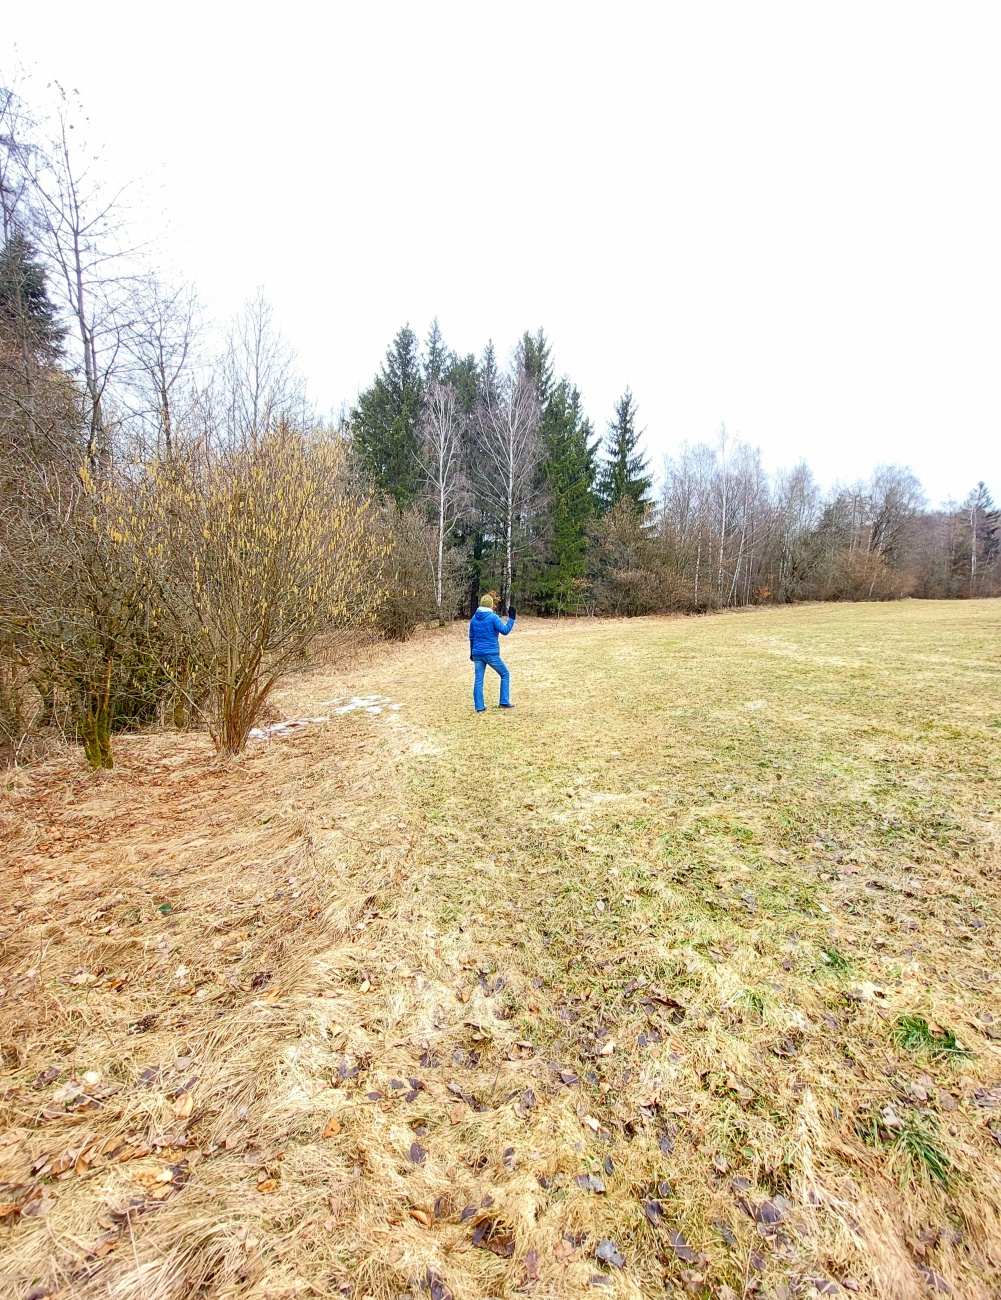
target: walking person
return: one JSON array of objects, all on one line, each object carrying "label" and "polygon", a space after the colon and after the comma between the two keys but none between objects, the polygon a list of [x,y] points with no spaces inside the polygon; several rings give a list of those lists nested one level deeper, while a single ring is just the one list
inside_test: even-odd
[{"label": "walking person", "polygon": [[488,664],[500,676],[500,694],[499,707],[504,708],[513,708],[510,699],[510,673],[499,653],[499,635],[508,635],[514,626],[515,610],[513,606],[508,607],[507,623],[495,613],[493,597],[488,594],[483,597],[469,624],[470,658],[475,666],[474,688],[473,692],[474,706],[477,712],[485,711],[483,688],[485,670]]}]

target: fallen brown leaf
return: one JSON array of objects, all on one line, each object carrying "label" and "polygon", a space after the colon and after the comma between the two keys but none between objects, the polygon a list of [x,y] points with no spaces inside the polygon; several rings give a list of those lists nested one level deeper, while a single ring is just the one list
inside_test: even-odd
[{"label": "fallen brown leaf", "polygon": [[115,1159],[115,1163],[120,1163],[137,1158],[142,1158],[150,1154],[151,1149],[148,1145],[142,1144],[132,1147],[128,1147],[120,1154]]},{"label": "fallen brown leaf", "polygon": [[669,1240],[676,1255],[685,1262],[694,1263],[697,1257],[695,1253],[690,1246],[683,1234],[673,1229],[669,1234]]},{"label": "fallen brown leaf", "polygon": [[335,1117],[331,1116],[327,1121],[321,1136],[325,1139],[338,1135],[341,1131],[341,1124]]},{"label": "fallen brown leaf", "polygon": [[99,1144],[94,1144],[83,1149],[78,1156],[74,1166],[75,1172],[78,1177],[83,1176],[88,1170],[90,1165],[98,1153],[99,1149]]},{"label": "fallen brown leaf", "polygon": [[51,1210],[55,1203],[53,1198],[38,1197],[21,1206],[21,1217],[43,1217]]}]

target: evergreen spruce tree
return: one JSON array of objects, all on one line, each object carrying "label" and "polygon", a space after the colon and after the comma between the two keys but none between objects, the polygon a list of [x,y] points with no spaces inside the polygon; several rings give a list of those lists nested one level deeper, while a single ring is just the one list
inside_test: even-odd
[{"label": "evergreen spruce tree", "polygon": [[47,293],[45,269],[38,260],[36,250],[24,234],[15,228],[0,251],[0,331],[7,343],[30,355],[36,363],[52,363],[59,354],[65,331],[58,323],[56,310]]},{"label": "evergreen spruce tree", "polygon": [[598,511],[598,502],[595,495],[597,445],[590,422],[583,416],[579,391],[564,377],[553,388],[544,411],[541,433],[545,453],[540,471],[547,507],[545,521],[545,559],[534,576],[533,589],[539,611],[543,613],[563,613],[575,611],[580,605],[586,580],[589,528]]},{"label": "evergreen spruce tree", "polygon": [[556,382],[551,348],[542,328],[533,335],[526,330],[518,346],[524,368],[535,384],[542,413],[540,437],[543,452],[538,471],[539,497],[544,504],[532,526],[537,538],[537,557],[526,584],[537,609],[542,613],[566,613],[580,606],[586,577],[589,528],[598,507],[595,490],[597,468],[592,426],[583,414],[579,392],[566,376]]},{"label": "evergreen spruce tree", "polygon": [[637,512],[643,514],[650,503],[648,495],[653,479],[648,473],[648,461],[639,447],[641,432],[636,430],[636,403],[629,388],[615,405],[615,416],[609,425],[604,444],[604,459],[600,471],[599,494],[604,510],[612,510],[623,498],[630,498]]},{"label": "evergreen spruce tree", "polygon": [[418,428],[424,387],[418,338],[408,324],[400,330],[388,351],[385,362],[371,387],[362,393],[350,417],[352,444],[360,463],[370,472],[378,488],[394,498],[401,510],[411,503],[421,489],[421,477],[417,462],[419,446]]}]

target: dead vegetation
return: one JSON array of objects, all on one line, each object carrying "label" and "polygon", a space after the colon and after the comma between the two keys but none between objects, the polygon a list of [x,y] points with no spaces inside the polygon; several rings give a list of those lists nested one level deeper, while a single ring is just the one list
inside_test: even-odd
[{"label": "dead vegetation", "polygon": [[[461,629],[378,651],[337,680],[326,668],[290,685],[278,702],[288,717],[332,713],[331,722],[254,744],[243,760],[217,762],[203,737],[161,735],[123,740],[117,771],[92,776],[74,753],[10,775],[5,796],[2,1040],[6,1079],[0,1155],[3,1296],[423,1297],[740,1295],[996,1296],[1001,1279],[1001,1013],[998,1009],[999,681],[997,602],[769,610],[703,620],[520,624],[510,646],[517,711],[471,717]],[[339,713],[318,706],[342,694],[389,697],[403,708]]]}]

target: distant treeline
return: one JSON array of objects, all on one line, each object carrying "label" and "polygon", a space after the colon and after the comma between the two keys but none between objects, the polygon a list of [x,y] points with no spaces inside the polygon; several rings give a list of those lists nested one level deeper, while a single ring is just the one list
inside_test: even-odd
[{"label": "distant treeline", "polygon": [[720,428],[715,442],[686,445],[664,464],[657,486],[642,447],[635,398],[626,388],[601,437],[584,414],[579,389],[568,377],[557,378],[545,333],[526,333],[503,369],[489,343],[480,358],[448,350],[436,321],[423,347],[409,326],[399,330],[373,383],[362,393],[346,424],[358,464],[416,531],[431,528],[424,558],[430,571],[430,586],[412,574],[412,598],[445,619],[472,606],[484,587],[540,614],[626,614],[708,610],[763,602],[981,596],[1001,593],[1001,517],[982,481],[962,501],[929,510],[921,484],[906,467],[880,466],[868,480],[821,491],[805,461],[775,476],[764,472],[759,452]]}]

